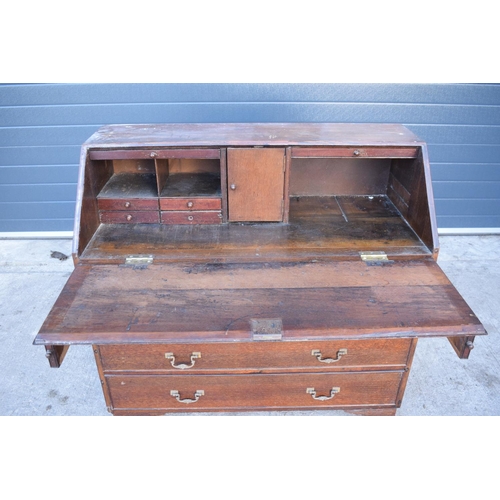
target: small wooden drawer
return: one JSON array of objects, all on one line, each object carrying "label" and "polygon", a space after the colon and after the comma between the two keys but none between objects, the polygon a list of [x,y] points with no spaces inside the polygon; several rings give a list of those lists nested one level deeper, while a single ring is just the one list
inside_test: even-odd
[{"label": "small wooden drawer", "polygon": [[100,211],[100,221],[103,223],[159,223],[159,211]]},{"label": "small wooden drawer", "polygon": [[218,224],[222,222],[222,215],[221,211],[161,211],[161,223],[166,224]]},{"label": "small wooden drawer", "polygon": [[406,366],[412,339],[400,338],[398,339],[387,339],[311,342],[267,342],[192,344],[129,344],[105,345],[99,346],[102,366],[104,371],[147,371],[190,372],[231,371],[248,373],[258,371],[308,370],[319,371],[349,371],[373,369],[402,369]]},{"label": "small wooden drawer", "polygon": [[297,374],[212,375],[197,376],[193,375],[150,375],[106,375],[106,380],[113,409],[164,409],[170,411],[190,411],[214,409],[220,410],[265,408],[270,409],[303,409],[314,408],[318,409],[372,405],[393,406],[397,405],[397,396],[404,372],[400,371],[380,372]]},{"label": "small wooden drawer", "polygon": [[306,157],[319,158],[323,157],[354,158],[358,157],[363,158],[415,158],[418,153],[418,147],[412,147],[350,147],[338,146],[340,147],[292,147],[292,157],[299,158]]},{"label": "small wooden drawer", "polygon": [[192,198],[160,198],[160,209],[166,211],[174,211],[197,210],[221,210],[221,198],[198,198],[194,197]]},{"label": "small wooden drawer", "polygon": [[98,204],[99,210],[112,211],[158,211],[159,209],[158,199],[122,199],[98,198]]}]

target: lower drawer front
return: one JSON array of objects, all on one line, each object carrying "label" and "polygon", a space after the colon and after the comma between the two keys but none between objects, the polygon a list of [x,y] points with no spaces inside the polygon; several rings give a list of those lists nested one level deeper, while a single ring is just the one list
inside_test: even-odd
[{"label": "lower drawer front", "polygon": [[222,215],[221,211],[161,211],[161,222],[165,224],[218,224],[222,222]]},{"label": "lower drawer front", "polygon": [[407,338],[394,339],[280,342],[220,343],[206,344],[176,344],[104,345],[99,347],[102,365],[104,371],[157,371],[184,372],[232,370],[238,371],[311,369],[320,371],[331,370],[361,370],[373,367],[389,367],[402,368],[406,365],[412,340]]},{"label": "lower drawer front", "polygon": [[219,409],[266,408],[327,408],[372,405],[394,407],[403,372],[388,372],[319,374],[243,375],[207,375],[203,376],[189,375],[180,376],[110,375],[106,376],[113,408],[118,410],[129,409],[163,409],[171,411],[185,411]]},{"label": "lower drawer front", "polygon": [[159,211],[100,211],[100,221],[103,223],[159,223]]}]

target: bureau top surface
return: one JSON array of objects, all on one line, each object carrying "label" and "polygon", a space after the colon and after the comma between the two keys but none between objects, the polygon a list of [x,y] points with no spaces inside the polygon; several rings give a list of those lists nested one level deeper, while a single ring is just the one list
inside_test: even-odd
[{"label": "bureau top surface", "polygon": [[422,144],[421,140],[403,125],[378,123],[171,123],[167,124],[134,124],[108,125],[99,129],[86,141],[85,146],[90,148],[184,146],[249,146],[262,145],[266,146],[301,145],[366,145],[377,146]]}]

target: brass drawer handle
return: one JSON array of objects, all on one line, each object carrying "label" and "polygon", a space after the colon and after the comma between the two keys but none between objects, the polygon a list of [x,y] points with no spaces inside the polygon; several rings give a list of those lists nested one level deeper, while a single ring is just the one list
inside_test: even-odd
[{"label": "brass drawer handle", "polygon": [[190,399],[186,398],[181,400],[179,391],[175,390],[171,390],[170,393],[171,396],[176,398],[177,401],[181,403],[189,404],[197,402],[201,396],[204,396],[204,391],[202,390],[196,390],[195,394],[194,395],[194,399]]},{"label": "brass drawer handle", "polygon": [[313,399],[321,401],[324,401],[332,399],[335,395],[336,394],[340,392],[340,388],[338,387],[333,387],[330,392],[330,396],[316,396],[316,390],[313,388],[308,388],[306,389],[306,393],[311,395]]},{"label": "brass drawer handle", "polygon": [[183,363],[176,365],[175,362],[175,355],[172,353],[165,353],[165,358],[169,360],[170,360],[172,367],[183,370],[186,369],[192,368],[195,364],[195,360],[201,358],[201,352],[193,352],[190,358],[191,364],[183,364]]},{"label": "brass drawer handle", "polygon": [[338,353],[337,351],[337,356],[334,360],[334,358],[322,358],[322,355],[320,350],[313,350],[311,351],[311,355],[316,357],[320,362],[327,363],[333,363],[338,361],[342,358],[341,357],[347,354],[347,349],[339,349]]}]

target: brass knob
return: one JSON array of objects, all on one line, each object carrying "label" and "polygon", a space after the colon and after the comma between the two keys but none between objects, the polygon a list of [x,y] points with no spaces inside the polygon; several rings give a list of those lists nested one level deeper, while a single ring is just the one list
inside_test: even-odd
[{"label": "brass knob", "polygon": [[192,208],[194,204],[192,203],[194,202],[191,201],[187,202],[187,206],[188,208]]},{"label": "brass knob", "polygon": [[230,189],[234,191],[235,189],[236,191],[236,186],[235,184],[231,184],[230,187]]},{"label": "brass knob", "polygon": [[159,155],[155,152],[153,150],[150,154],[151,159],[152,158],[155,158]]},{"label": "brass knob", "polygon": [[190,216],[187,217],[189,221],[193,221],[194,217],[190,215]]},{"label": "brass knob", "polygon": [[129,221],[133,220],[132,219],[132,214],[131,216],[130,214],[126,216],[126,220]]},{"label": "brass knob", "polygon": [[353,151],[353,155],[355,156],[359,156],[361,154],[360,150],[357,150],[357,149]]},{"label": "brass knob", "polygon": [[124,206],[126,207],[124,208],[129,208],[131,205],[131,203],[127,201],[128,202],[125,202]]}]

